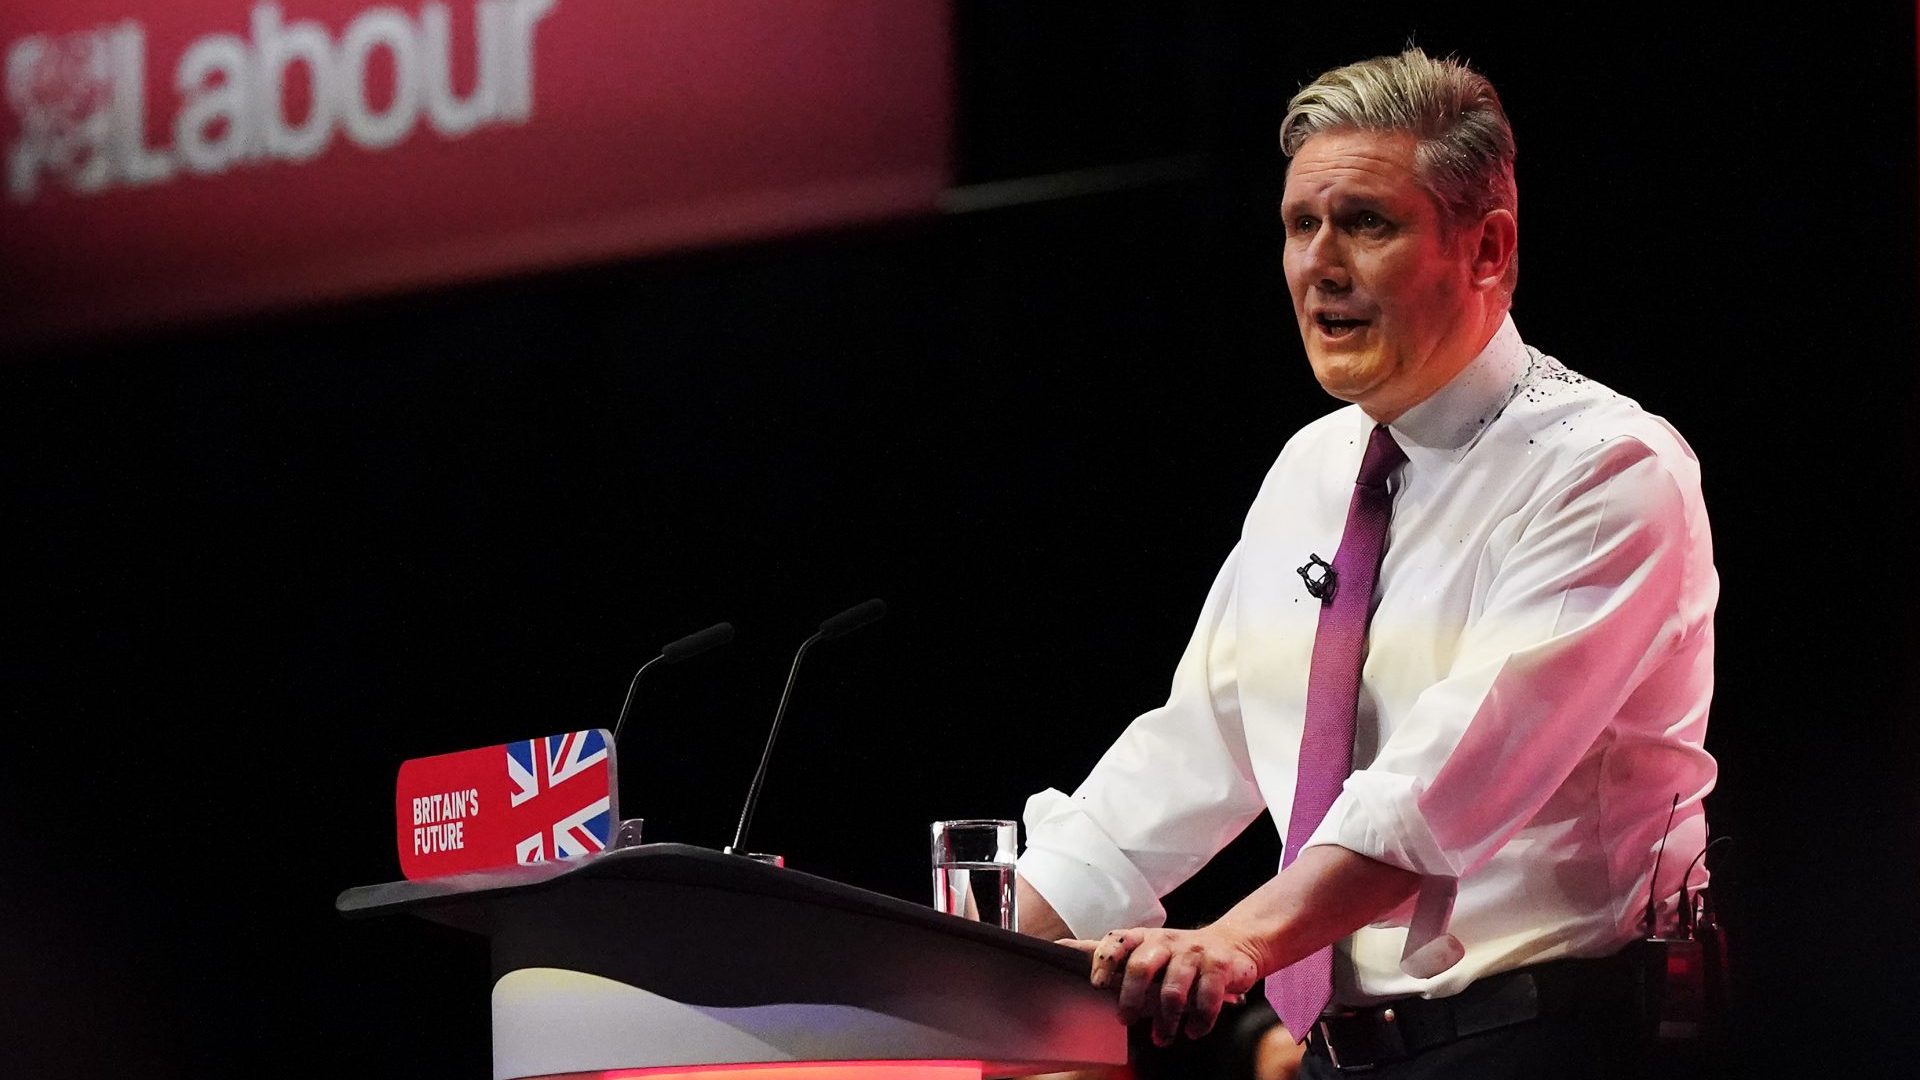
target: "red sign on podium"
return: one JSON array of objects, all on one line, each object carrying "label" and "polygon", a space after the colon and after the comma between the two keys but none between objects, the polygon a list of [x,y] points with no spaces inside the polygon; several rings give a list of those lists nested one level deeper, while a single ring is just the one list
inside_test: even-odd
[{"label": "red sign on podium", "polygon": [[396,787],[397,848],[404,877],[413,880],[591,854],[606,849],[619,816],[611,737],[605,729],[592,729],[410,760],[401,766]]}]

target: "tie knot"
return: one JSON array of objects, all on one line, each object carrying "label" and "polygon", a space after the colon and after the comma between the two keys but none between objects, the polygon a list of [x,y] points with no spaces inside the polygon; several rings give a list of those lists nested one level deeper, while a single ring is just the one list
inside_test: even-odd
[{"label": "tie knot", "polygon": [[1387,425],[1379,424],[1374,427],[1355,484],[1364,487],[1381,487],[1396,468],[1407,460],[1404,453],[1392,437]]}]

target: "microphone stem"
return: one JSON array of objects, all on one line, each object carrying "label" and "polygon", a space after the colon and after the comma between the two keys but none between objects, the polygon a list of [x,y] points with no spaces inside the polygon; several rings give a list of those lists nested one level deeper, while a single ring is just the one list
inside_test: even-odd
[{"label": "microphone stem", "polygon": [[773,747],[793,689],[801,661],[808,650],[822,635],[817,633],[804,641],[795,656],[763,753],[749,790],[730,850],[737,854],[745,854],[743,845],[764,781]]},{"label": "microphone stem", "polygon": [[638,669],[630,682],[613,734],[613,741],[617,742],[634,699],[636,689],[643,673],[652,666],[666,658],[664,653],[646,662]]}]

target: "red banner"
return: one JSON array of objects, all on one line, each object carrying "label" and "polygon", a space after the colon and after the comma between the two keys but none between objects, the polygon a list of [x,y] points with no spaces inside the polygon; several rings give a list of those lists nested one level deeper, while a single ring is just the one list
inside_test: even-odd
[{"label": "red banner", "polygon": [[408,880],[590,855],[608,848],[617,825],[618,811],[611,737],[601,728],[410,760],[401,765],[396,783],[397,849],[403,874]]},{"label": "red banner", "polygon": [[947,4],[935,0],[212,0],[39,0],[0,7],[5,110],[0,112],[5,192],[0,198],[0,344],[501,274],[926,211],[947,181],[950,89]]}]

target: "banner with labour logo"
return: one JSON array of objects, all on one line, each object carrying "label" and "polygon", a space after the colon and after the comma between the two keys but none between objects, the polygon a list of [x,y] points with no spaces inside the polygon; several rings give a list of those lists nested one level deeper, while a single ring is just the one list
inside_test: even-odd
[{"label": "banner with labour logo", "polygon": [[950,18],[946,0],[706,0],[698,3],[597,0],[11,0],[0,5],[0,346],[507,274],[932,211],[950,173]]},{"label": "banner with labour logo", "polygon": [[409,880],[589,855],[607,848],[618,819],[617,790],[610,734],[595,728],[411,760],[401,766],[396,787],[397,845],[403,874]]}]

